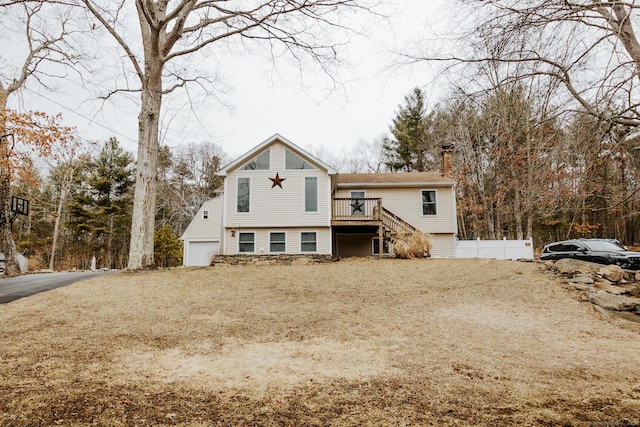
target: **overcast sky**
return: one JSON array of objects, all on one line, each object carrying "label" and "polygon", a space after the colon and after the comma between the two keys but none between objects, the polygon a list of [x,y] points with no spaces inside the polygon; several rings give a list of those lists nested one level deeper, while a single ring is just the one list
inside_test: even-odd
[{"label": "overcast sky", "polygon": [[[434,77],[428,66],[394,69],[394,57],[390,51],[409,46],[430,31],[433,26],[444,25],[448,5],[442,0],[394,0],[396,15],[391,18],[392,28],[382,25],[366,39],[354,37],[350,46],[346,66],[336,76],[342,84],[332,91],[328,91],[329,83],[324,75],[302,74],[302,89],[295,69],[287,70],[287,64],[279,64],[283,73],[274,74],[271,64],[250,55],[226,60],[220,78],[226,92],[221,97],[222,102],[195,100],[193,112],[184,113],[190,109],[184,97],[169,105],[163,123],[164,130],[162,144],[177,147],[190,143],[214,142],[233,158],[237,157],[274,134],[279,133],[301,147],[319,149],[322,145],[337,155],[361,142],[370,142],[386,133],[393,117],[404,96],[417,86],[425,88],[429,105],[437,102],[444,92],[431,83]],[[66,123],[77,127],[82,138],[100,142],[114,136],[122,142],[125,148],[135,153],[137,136],[137,106],[122,99],[112,104],[104,104],[97,113],[95,104],[91,107],[65,95],[56,96],[46,95],[48,99],[39,98],[37,107],[24,105],[30,109],[44,109],[49,112],[62,112]],[[34,102],[27,95],[26,102]],[[174,116],[173,111],[181,112]]]}]

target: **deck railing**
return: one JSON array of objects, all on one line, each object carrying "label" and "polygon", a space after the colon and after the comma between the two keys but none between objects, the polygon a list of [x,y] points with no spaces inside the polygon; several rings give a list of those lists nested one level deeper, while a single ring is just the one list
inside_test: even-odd
[{"label": "deck railing", "polygon": [[416,228],[393,213],[386,209],[382,208],[383,223],[385,228],[389,231],[396,234],[399,233],[404,233],[409,235],[416,231]]},{"label": "deck railing", "polygon": [[382,198],[332,198],[333,205],[332,210],[332,220],[357,221],[378,221],[382,220]]}]

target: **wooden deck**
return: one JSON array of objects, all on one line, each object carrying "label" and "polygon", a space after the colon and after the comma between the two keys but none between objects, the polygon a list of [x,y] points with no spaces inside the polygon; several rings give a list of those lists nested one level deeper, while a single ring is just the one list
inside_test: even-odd
[{"label": "wooden deck", "polygon": [[[410,235],[416,231],[416,228],[393,213],[382,207],[382,198],[332,198],[332,217],[331,222],[332,226],[355,227],[363,227],[362,232],[371,232],[371,230],[364,229],[364,227],[376,227],[379,241],[379,247],[382,248],[384,240],[392,242],[401,234]],[[353,232],[359,233],[361,229],[355,228]],[[383,251],[380,251],[379,258],[383,258]]]},{"label": "wooden deck", "polygon": [[[377,229],[377,234],[380,248],[383,248],[384,234],[384,230],[382,208],[382,198],[332,198],[332,218],[331,222],[332,226],[368,227],[375,226]],[[380,249],[379,258],[383,259],[383,251]]]},{"label": "wooden deck", "polygon": [[382,225],[382,198],[332,198],[332,217],[331,224],[334,226],[378,226]]}]

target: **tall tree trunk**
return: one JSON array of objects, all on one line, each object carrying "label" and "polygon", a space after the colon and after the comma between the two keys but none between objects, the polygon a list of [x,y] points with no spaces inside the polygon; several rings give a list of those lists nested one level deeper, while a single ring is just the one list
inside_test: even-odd
[{"label": "tall tree trunk", "polygon": [[[19,274],[19,266],[17,260],[17,252],[11,229],[11,196],[10,192],[11,176],[11,171],[8,164],[0,164],[0,252],[4,252],[5,264],[5,274],[10,276]],[[6,112],[7,95],[3,87],[0,87],[0,163],[5,159],[8,163],[9,145],[9,140],[10,136],[6,126]]]},{"label": "tall tree trunk", "polygon": [[485,219],[487,227],[488,236],[486,237],[490,240],[495,240],[496,238],[494,219],[494,214],[492,204],[483,196],[483,200],[485,215]]},{"label": "tall tree trunk", "polygon": [[107,264],[110,268],[114,268],[114,262],[113,247],[112,249],[113,244],[114,222],[113,214],[111,214],[109,218],[109,230],[107,238]]},{"label": "tall tree trunk", "polygon": [[53,238],[52,241],[51,254],[49,264],[49,270],[54,270],[55,256],[57,248],[57,243],[59,232],[59,226],[61,221],[63,204],[66,197],[64,185],[63,186],[57,208],[56,216],[54,224]]},{"label": "tall tree trunk", "polygon": [[516,237],[519,241],[523,239],[523,225],[522,216],[523,214],[521,204],[521,197],[520,193],[518,189],[515,190],[514,211],[514,216],[516,228]]},{"label": "tall tree trunk", "polygon": [[137,156],[137,170],[133,206],[131,232],[131,244],[129,252],[128,268],[133,270],[148,268],[154,266],[153,253],[157,179],[157,167],[159,151],[159,120],[162,96],[162,68],[159,53],[155,57],[146,55],[145,80],[142,90],[141,98],[142,104],[138,120],[139,124],[139,138]]},{"label": "tall tree trunk", "polygon": [[10,179],[8,175],[8,171],[3,170],[0,174],[0,236],[1,250],[4,254],[5,260],[5,274],[10,276],[19,274],[19,267],[17,261],[17,253],[15,243],[11,232],[10,187]]},{"label": "tall tree trunk", "polygon": [[60,223],[62,219],[62,214],[63,208],[66,203],[69,187],[71,183],[73,176],[73,172],[66,170],[63,176],[59,201],[57,208],[56,218],[54,225],[53,237],[49,267],[50,271],[54,269],[55,257],[57,246],[58,237],[59,233]]}]

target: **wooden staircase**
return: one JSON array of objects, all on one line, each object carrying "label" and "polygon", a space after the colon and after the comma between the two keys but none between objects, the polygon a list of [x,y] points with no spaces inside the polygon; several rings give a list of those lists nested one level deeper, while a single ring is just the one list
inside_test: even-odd
[{"label": "wooden staircase", "polygon": [[382,215],[382,219],[384,231],[384,239],[390,242],[394,242],[396,237],[399,233],[403,233],[409,235],[413,234],[417,229],[409,223],[404,220],[385,208],[383,206],[381,210]]},{"label": "wooden staircase", "polygon": [[[385,242],[389,244],[395,244],[400,236],[404,236],[402,240],[408,240],[418,229],[392,212],[382,206],[382,198],[332,198],[332,210],[331,225],[334,227],[341,227],[353,229],[359,227],[367,227],[366,232],[370,233],[377,228],[379,237]],[[379,253],[380,258],[383,258],[384,250]]]}]

